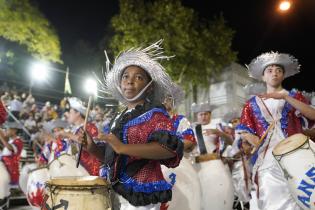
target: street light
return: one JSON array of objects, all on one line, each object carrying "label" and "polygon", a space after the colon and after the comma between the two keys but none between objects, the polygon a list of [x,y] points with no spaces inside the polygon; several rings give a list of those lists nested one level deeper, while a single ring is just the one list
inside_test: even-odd
[{"label": "street light", "polygon": [[285,1],[281,1],[279,4],[279,10],[284,12],[289,10],[291,7],[291,2],[287,0],[283,0]]},{"label": "street light", "polygon": [[41,81],[46,80],[48,75],[47,64],[46,64],[42,62],[37,62],[39,63],[33,63],[31,67],[31,82],[29,90],[29,94],[33,93],[32,92],[32,87],[34,83],[34,79],[36,81]]},{"label": "street light", "polygon": [[84,87],[86,92],[92,95],[97,96],[97,83],[94,79],[90,78],[88,78],[85,83],[85,86]]},{"label": "street light", "polygon": [[32,65],[31,74],[31,79],[34,79],[38,81],[41,81],[46,79],[48,75],[48,72],[46,64],[42,63],[36,63]]}]

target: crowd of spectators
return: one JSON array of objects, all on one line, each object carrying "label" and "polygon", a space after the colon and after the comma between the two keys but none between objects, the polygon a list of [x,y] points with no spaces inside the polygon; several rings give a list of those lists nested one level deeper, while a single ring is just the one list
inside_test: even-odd
[{"label": "crowd of spectators", "polygon": [[[2,103],[6,106],[9,111],[9,116],[8,121],[18,121],[23,127],[21,135],[22,135],[23,139],[29,142],[29,145],[33,147],[35,151],[41,149],[37,147],[39,147],[45,143],[45,138],[43,135],[43,127],[44,123],[53,120],[59,119],[66,120],[65,112],[69,110],[69,106],[68,99],[71,96],[67,96],[61,99],[57,105],[49,101],[44,102],[42,101],[37,101],[35,97],[31,94],[24,91],[20,91],[14,86],[9,88],[7,84],[5,83],[0,86],[0,94]],[[89,120],[96,124],[99,130],[103,130],[110,121],[114,113],[114,108],[109,108],[103,107],[101,104],[95,103],[90,111]]]}]

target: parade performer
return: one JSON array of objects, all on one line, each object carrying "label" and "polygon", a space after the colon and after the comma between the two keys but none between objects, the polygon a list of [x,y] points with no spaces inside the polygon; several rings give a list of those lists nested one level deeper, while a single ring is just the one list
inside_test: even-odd
[{"label": "parade performer", "polygon": [[224,164],[221,159],[221,143],[225,142],[229,144],[231,140],[229,136],[223,132],[219,130],[216,123],[211,122],[211,113],[215,107],[207,103],[194,104],[191,107],[193,113],[197,113],[197,122],[194,128],[194,132],[196,136],[198,146],[197,147],[197,151],[194,151],[195,154],[198,154],[195,159],[195,167],[198,171],[198,175],[201,187],[202,200],[201,205],[202,209],[208,209],[210,208],[214,210],[227,209],[232,209],[234,199],[232,179],[230,171],[227,165]]},{"label": "parade performer", "polygon": [[44,123],[44,130],[48,133],[44,136],[46,136],[46,142],[40,155],[38,160],[40,165],[45,165],[49,163],[63,154],[70,154],[71,156],[71,146],[68,140],[69,139],[64,139],[59,136],[55,135],[67,128],[69,125],[67,122],[59,119],[57,119]]},{"label": "parade performer", "polygon": [[[229,135],[224,132],[222,127],[215,123],[211,122],[211,115],[212,111],[217,107],[210,105],[210,103],[202,103],[198,104],[194,103],[191,108],[192,112],[197,115],[197,122],[194,126],[194,132],[197,138],[198,146],[197,151],[200,155],[199,158],[202,158],[206,156],[213,155],[219,157],[223,151],[222,144],[232,144],[232,139]],[[198,135],[203,137],[203,141],[199,141],[202,139],[197,137]]]},{"label": "parade performer", "polygon": [[[248,207],[250,198],[250,186],[251,188],[250,179],[250,173],[251,175],[249,164],[249,160],[245,153],[243,149],[245,146],[244,144],[241,150],[237,146],[233,144],[228,146],[223,155],[227,157],[226,160],[229,165],[232,174],[232,178],[234,189],[234,196],[235,194],[234,203],[234,209],[244,209],[244,206]],[[242,107],[238,106],[233,106],[235,107],[230,108],[228,112],[225,113],[223,117],[223,121],[228,124],[224,128],[226,134],[230,136],[234,141],[235,137],[235,128],[240,122]],[[246,148],[250,149],[250,144]]]},{"label": "parade performer", "polygon": [[272,150],[280,141],[296,133],[302,133],[303,126],[311,126],[312,122],[306,119],[307,118],[314,120],[313,110],[308,104],[303,95],[298,91],[294,89],[290,91],[285,90],[282,86],[282,81],[288,77],[299,73],[300,66],[297,60],[293,56],[286,54],[274,52],[264,53],[253,60],[248,66],[249,75],[254,78],[259,80],[263,80],[266,85],[267,93],[259,96],[255,96],[248,100],[243,109],[240,123],[237,127],[236,132],[241,135],[237,135],[236,140],[240,142],[236,143],[241,146],[241,141],[250,143],[253,147],[251,159],[252,169],[252,181],[255,185],[255,191],[251,193],[252,197],[250,204],[250,209],[275,210],[283,210],[300,209],[290,194],[288,186],[281,170],[272,156]]},{"label": "parade performer", "polygon": [[5,133],[1,128],[0,131],[0,141],[4,148],[3,149],[1,153],[1,160],[4,164],[6,167],[11,179],[10,184],[14,185],[18,184],[19,176],[19,161],[21,157],[21,153],[23,148],[23,143],[22,138],[18,136],[18,132],[21,127],[18,123],[14,122],[7,122],[5,125],[6,129]]},{"label": "parade performer", "polygon": [[109,178],[113,188],[118,195],[121,205],[121,209],[160,209],[160,204],[171,200],[172,196],[172,185],[175,181],[173,176],[173,183],[166,182],[161,171],[161,164],[170,167],[174,167],[178,166],[183,155],[183,144],[181,139],[177,136],[168,114],[164,108],[162,103],[168,91],[173,88],[174,84],[158,60],[170,58],[163,55],[160,41],[144,49],[138,48],[128,50],[122,53],[116,58],[115,63],[111,69],[109,69],[109,61],[107,60],[108,72],[105,79],[106,90],[127,107],[123,112],[115,117],[111,125],[111,134],[100,134],[99,139],[107,142],[106,147],[97,147],[89,137],[87,147],[90,152],[98,156],[105,164],[109,166]]},{"label": "parade performer", "polygon": [[0,102],[0,125],[2,125],[7,119],[7,113],[5,108],[1,100]]},{"label": "parade performer", "polygon": [[[77,134],[83,129],[84,121],[85,120],[86,108],[81,100],[77,98],[73,97],[68,99],[70,107],[66,116],[68,123],[74,126],[71,133],[64,130],[57,132],[56,135],[62,138],[69,139],[71,148],[71,155],[77,155],[79,151],[78,139],[79,137]],[[80,163],[89,173],[91,175],[98,176],[99,174],[101,162],[93,155],[87,152],[84,148],[81,155]],[[91,138],[95,139],[98,135],[98,130],[96,126],[92,123],[88,121],[86,127],[87,132]]]},{"label": "parade performer", "polygon": [[[174,125],[177,135],[181,135],[184,145],[184,156],[179,166],[174,169],[162,166],[162,171],[165,177],[171,177],[174,172],[176,175],[176,182],[173,188],[173,192],[172,201],[162,204],[161,209],[166,209],[173,210],[171,209],[194,210],[200,210],[201,200],[201,188],[197,172],[196,171],[192,164],[190,153],[196,146],[196,141],[193,130],[189,121],[184,115],[176,114],[176,109],[174,108],[179,106],[179,99],[175,100],[172,94],[168,94],[163,103],[163,104],[170,115]],[[173,88],[172,92],[173,92],[180,96],[181,91],[179,87],[177,88]],[[184,97],[185,96],[179,97],[180,99]]]},{"label": "parade performer", "polygon": [[[167,95],[163,103],[173,122],[174,126],[174,128],[179,135],[181,135],[184,142],[184,151],[187,152],[191,152],[194,148],[196,145],[196,141],[193,130],[191,126],[191,124],[187,118],[183,115],[178,114],[175,112],[176,102],[172,95]],[[176,94],[180,94],[179,89],[180,88],[175,88],[176,92]]]},{"label": "parade performer", "polygon": [[[10,180],[10,176],[5,166],[1,160],[0,162],[0,171],[1,175],[0,182],[0,209],[6,209],[8,208],[10,192],[10,185],[9,187]],[[0,102],[0,125],[2,125],[7,119],[7,112],[1,100]],[[1,158],[1,146],[0,148],[0,160]]]}]

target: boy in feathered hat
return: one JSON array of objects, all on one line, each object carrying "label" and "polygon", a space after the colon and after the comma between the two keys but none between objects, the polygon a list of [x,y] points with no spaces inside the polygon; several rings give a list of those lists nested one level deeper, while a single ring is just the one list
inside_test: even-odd
[{"label": "boy in feathered hat", "polygon": [[18,132],[21,127],[21,125],[14,122],[8,122],[5,124],[6,130],[4,131],[0,128],[0,143],[3,148],[0,154],[0,161],[4,164],[5,168],[2,168],[3,167],[2,163],[1,165],[2,170],[6,170],[1,172],[0,191],[0,208],[6,208],[9,202],[10,190],[10,186],[9,184],[13,185],[17,185],[19,180],[19,161],[21,157],[21,153],[23,148],[23,143],[22,139],[18,136]]},{"label": "boy in feathered hat", "polygon": [[22,127],[21,125],[15,122],[7,122],[5,125],[6,129],[5,133],[1,128],[0,131],[0,141],[4,148],[2,151],[1,156],[0,155],[2,163],[3,162],[7,169],[9,173],[11,178],[11,182],[10,183],[14,185],[18,184],[19,176],[19,162],[21,154],[23,147],[23,143],[22,139],[18,135],[18,131],[23,128]]},{"label": "boy in feathered hat", "polygon": [[126,109],[121,113],[115,117],[111,124],[110,134],[100,134],[99,139],[108,143],[102,147],[97,147],[89,137],[87,147],[88,151],[95,155],[108,166],[109,178],[113,188],[118,195],[121,205],[121,209],[160,209],[160,204],[171,200],[172,196],[172,183],[168,183],[164,178],[161,169],[161,164],[171,167],[177,167],[183,155],[183,143],[176,135],[172,122],[168,114],[162,105],[163,100],[170,89],[173,88],[174,84],[158,60],[170,58],[163,55],[160,41],[144,49],[131,49],[122,53],[116,58],[115,63],[111,69],[109,69],[109,62],[107,62],[108,71],[105,81],[105,89],[118,100],[126,105]]},{"label": "boy in feathered hat", "polygon": [[[72,155],[77,155],[79,148],[77,144],[77,141],[79,137],[79,133],[83,128],[84,123],[86,115],[86,108],[81,100],[74,97],[68,98],[69,104],[69,109],[65,115],[68,123],[74,126],[71,132],[67,132],[63,130],[55,133],[57,137],[58,136],[72,140],[76,142],[70,142],[71,150]],[[89,173],[91,175],[97,176],[99,173],[101,163],[97,158],[86,151],[87,150],[83,148],[81,156],[80,163]],[[91,138],[95,139],[98,134],[98,130],[96,126],[92,123],[88,121],[86,128],[87,132]]]},{"label": "boy in feathered hat", "polygon": [[43,124],[43,127],[45,131],[46,142],[40,155],[38,161],[40,165],[45,165],[49,163],[63,154],[71,154],[70,150],[71,146],[68,140],[66,139],[60,138],[60,136],[55,135],[59,133],[68,127],[69,125],[66,121],[59,119],[55,119],[57,120],[52,120]]},{"label": "boy in feathered hat", "polygon": [[248,65],[249,76],[262,81],[266,84],[266,94],[255,96],[248,100],[242,111],[241,122],[237,127],[236,132],[240,134],[242,141],[246,141],[252,145],[254,149],[251,157],[252,171],[252,181],[256,189],[252,192],[251,209],[261,209],[266,210],[272,209],[276,210],[284,209],[288,210],[300,208],[290,194],[288,186],[285,179],[282,175],[281,169],[277,165],[276,161],[272,156],[272,150],[280,141],[296,133],[301,133],[303,126],[302,121],[311,126],[311,121],[306,119],[315,120],[314,114],[315,110],[310,107],[307,101],[299,91],[295,90],[287,91],[282,86],[282,81],[288,77],[299,73],[300,66],[295,58],[288,54],[273,52],[261,54]]}]

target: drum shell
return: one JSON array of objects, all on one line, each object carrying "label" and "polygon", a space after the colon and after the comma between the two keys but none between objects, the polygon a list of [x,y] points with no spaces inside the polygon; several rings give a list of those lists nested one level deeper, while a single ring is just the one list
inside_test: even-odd
[{"label": "drum shell", "polygon": [[[309,209],[315,210],[315,206],[314,204],[315,200],[315,196],[314,189],[310,189],[302,190],[303,186],[306,186],[301,182],[309,184],[309,186],[315,186],[315,161],[314,150],[315,146],[314,143],[309,140],[307,140],[301,147],[297,148],[286,154],[280,155],[275,155],[273,152],[273,155],[282,171],[288,183],[289,188],[293,197],[300,207],[304,209]],[[310,208],[305,205],[305,200],[303,198],[309,199],[309,202],[306,202],[308,204],[310,204]],[[311,191],[311,195],[309,197],[305,191]],[[307,174],[311,175],[313,176],[308,176]],[[304,200],[304,203],[300,201]]]},{"label": "drum shell", "polygon": [[53,178],[56,177],[75,176],[87,176],[90,174],[85,170],[87,169],[83,168],[80,164],[78,168],[76,166],[76,161],[75,157],[67,154],[62,154],[64,155],[61,155],[57,158],[50,162],[48,166],[50,176]]},{"label": "drum shell", "polygon": [[228,167],[225,166],[222,161],[218,159],[219,160],[213,160],[202,162],[197,165],[199,169],[198,174],[201,186],[202,196],[202,209],[206,209],[211,208],[211,210],[231,210],[233,206],[234,198],[234,192],[231,174]]},{"label": "drum shell", "polygon": [[66,205],[68,206],[67,210],[104,210],[111,209],[111,205],[109,187],[105,185],[93,185],[95,186],[87,185],[74,186],[66,185],[68,186],[48,182],[46,185],[46,194],[47,198],[46,203],[46,207],[47,209],[62,205]]},{"label": "drum shell", "polygon": [[10,194],[10,176],[6,168],[6,167],[2,161],[0,161],[0,175],[1,173],[0,180],[0,199],[4,199],[4,198],[9,196]]},{"label": "drum shell", "polygon": [[40,207],[43,201],[43,199],[45,188],[45,182],[49,180],[50,178],[48,171],[49,170],[45,167],[41,167],[43,168],[38,168],[31,171],[30,170],[29,176],[27,182],[27,200],[30,205],[34,207]]},{"label": "drum shell", "polygon": [[24,194],[27,194],[27,184],[29,176],[30,171],[36,169],[38,167],[36,163],[30,163],[32,164],[27,164],[22,167],[19,179],[19,184],[20,188]]},{"label": "drum shell", "polygon": [[171,181],[169,176],[174,172],[176,176],[176,181],[173,187],[172,192],[172,200],[167,203],[169,210],[174,210],[178,209],[185,210],[201,210],[201,188],[197,172],[192,165],[190,160],[184,157],[181,161],[179,166],[174,169],[168,168],[162,165],[162,171],[165,178],[168,182],[172,182]]}]

